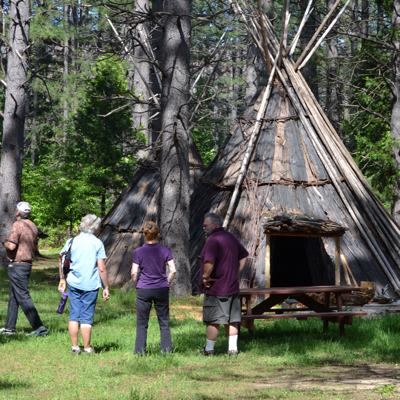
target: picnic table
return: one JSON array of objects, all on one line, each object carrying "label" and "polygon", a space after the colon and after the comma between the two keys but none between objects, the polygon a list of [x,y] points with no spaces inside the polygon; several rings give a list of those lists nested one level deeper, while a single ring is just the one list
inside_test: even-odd
[{"label": "picnic table", "polygon": [[[291,287],[282,287],[241,289],[240,292],[241,299],[245,299],[246,303],[246,307],[242,312],[241,322],[240,326],[247,328],[249,332],[250,341],[253,339],[255,319],[272,319],[295,318],[299,320],[307,320],[307,318],[322,318],[323,322],[323,331],[328,330],[328,322],[339,323],[340,335],[345,335],[344,325],[352,325],[353,320],[353,316],[357,316],[368,315],[364,312],[357,312],[343,311],[342,304],[342,294],[363,290],[358,287],[341,286],[313,286]],[[308,308],[272,308],[276,305],[282,302],[289,297],[296,300]],[[251,297],[255,295],[261,295],[268,296],[265,300],[253,307],[251,303]],[[324,302],[323,304],[309,296],[312,293],[324,293]],[[336,307],[330,306],[330,300],[331,292],[335,294],[337,305]]]}]

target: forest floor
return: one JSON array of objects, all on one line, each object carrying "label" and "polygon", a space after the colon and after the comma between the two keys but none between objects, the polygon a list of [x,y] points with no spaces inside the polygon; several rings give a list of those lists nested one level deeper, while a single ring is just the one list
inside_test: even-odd
[{"label": "forest floor", "polygon": [[[21,311],[17,326],[17,334],[13,336],[0,336],[0,399],[7,399],[216,399],[348,399],[363,400],[400,398],[400,319],[397,315],[368,319],[356,318],[353,325],[346,327],[346,337],[340,337],[337,325],[330,325],[328,333],[322,333],[322,322],[314,319],[307,321],[280,320],[271,322],[256,320],[255,341],[249,341],[245,329],[239,341],[239,357],[232,359],[227,356],[227,340],[223,332],[216,344],[216,356],[210,359],[199,354],[205,343],[205,330],[201,322],[201,298],[171,298],[171,328],[175,354],[159,355],[159,332],[157,319],[153,311],[150,319],[148,337],[148,357],[133,356],[136,322],[134,290],[123,294],[118,288],[112,289],[109,303],[98,300],[94,321],[92,342],[99,355],[71,357],[67,328],[69,305],[63,315],[55,313],[61,296],[57,291],[57,252],[41,252],[45,255],[35,263],[30,280],[30,291],[39,313],[50,333],[48,337],[30,338],[24,336],[32,329]],[[0,269],[0,323],[1,327],[6,317],[8,293],[8,277],[5,269]]]}]

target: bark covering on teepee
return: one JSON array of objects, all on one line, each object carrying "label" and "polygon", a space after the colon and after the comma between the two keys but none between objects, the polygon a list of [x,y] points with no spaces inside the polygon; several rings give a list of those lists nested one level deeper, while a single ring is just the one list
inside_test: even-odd
[{"label": "bark covering on teepee", "polygon": [[[147,221],[158,222],[160,179],[160,172],[158,155],[159,147],[159,142],[155,142],[156,147],[148,157],[139,167],[129,184],[122,192],[112,208],[102,221],[98,237],[104,243],[107,255],[106,266],[110,285],[121,285],[130,280],[130,273],[132,262],[133,250],[143,244],[143,235],[139,233],[143,223]],[[189,154],[191,186],[191,193],[197,185],[204,169],[204,165],[194,143],[190,140]],[[161,236],[160,244],[164,244]]]}]

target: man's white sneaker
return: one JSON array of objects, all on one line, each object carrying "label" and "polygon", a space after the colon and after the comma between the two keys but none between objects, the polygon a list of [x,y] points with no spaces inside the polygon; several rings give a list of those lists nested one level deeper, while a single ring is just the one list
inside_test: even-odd
[{"label": "man's white sneaker", "polygon": [[97,354],[94,349],[95,348],[91,347],[88,349],[84,349],[82,354],[85,355],[92,355]]}]

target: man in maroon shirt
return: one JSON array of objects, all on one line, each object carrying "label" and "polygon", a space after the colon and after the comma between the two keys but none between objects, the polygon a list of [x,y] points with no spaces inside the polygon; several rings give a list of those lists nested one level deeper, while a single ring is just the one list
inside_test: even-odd
[{"label": "man in maroon shirt", "polygon": [[203,355],[214,356],[214,345],[219,332],[220,324],[224,325],[229,341],[229,356],[237,356],[238,324],[241,320],[241,306],[239,292],[239,282],[238,277],[245,265],[248,253],[244,247],[234,235],[222,228],[222,219],[218,214],[210,213],[205,215],[203,228],[208,238],[201,255],[200,275],[198,288],[200,293],[204,293],[203,310],[203,324],[207,325],[206,332],[207,340]]}]

